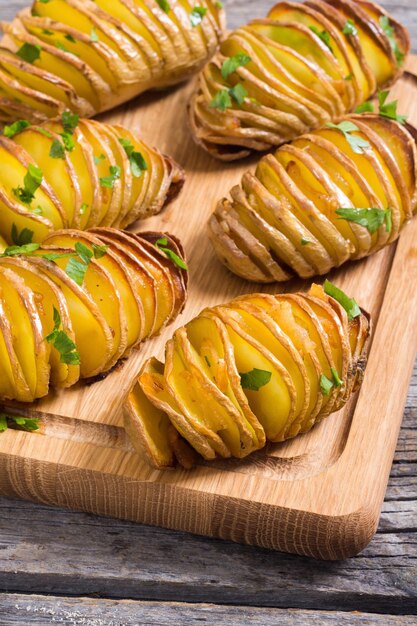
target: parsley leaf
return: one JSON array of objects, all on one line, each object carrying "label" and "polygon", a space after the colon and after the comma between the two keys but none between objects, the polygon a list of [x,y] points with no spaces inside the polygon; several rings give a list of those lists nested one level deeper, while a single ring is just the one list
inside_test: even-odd
[{"label": "parsley leaf", "polygon": [[24,228],[19,234],[16,224],[13,223],[11,231],[11,238],[14,245],[19,246],[26,245],[33,242],[33,235],[35,233],[27,228]]},{"label": "parsley leaf", "polygon": [[365,150],[370,148],[370,143],[359,135],[352,135],[351,133],[355,131],[359,131],[359,128],[353,123],[349,121],[343,121],[338,124],[328,123],[325,125],[329,128],[332,128],[338,130],[343,133],[344,137],[348,142],[353,152],[357,154],[363,154]]},{"label": "parsley leaf", "polygon": [[93,27],[90,33],[90,41],[94,43],[97,43],[99,40],[99,38],[95,27]]},{"label": "parsley leaf", "polygon": [[74,43],[78,42],[77,41],[71,34],[67,34],[65,35],[65,39],[66,39],[71,42]]},{"label": "parsley leaf", "polygon": [[106,158],[104,154],[100,154],[102,155],[92,157],[94,158],[94,161],[97,166],[99,164]]},{"label": "parsley leaf", "polygon": [[331,371],[334,383],[336,387],[340,387],[343,386],[344,382],[341,380],[337,371],[333,366],[331,369]]},{"label": "parsley leaf", "polygon": [[60,330],[61,324],[61,320],[60,315],[57,309],[53,307],[54,330],[44,338],[45,340],[52,345],[60,353],[60,362],[70,365],[80,365],[80,356],[76,345],[66,333],[62,330]]},{"label": "parsley leaf", "polygon": [[388,15],[382,15],[379,20],[380,25],[384,32],[388,40],[397,62],[399,66],[404,62],[405,55],[400,49],[397,41],[395,37],[395,32],[394,28],[391,24]]},{"label": "parsley leaf", "polygon": [[28,63],[32,64],[40,58],[41,51],[42,49],[40,45],[35,45],[28,43],[24,43],[15,54]]},{"label": "parsley leaf", "polygon": [[106,177],[100,177],[100,184],[102,187],[109,188],[113,188],[115,183],[120,177],[121,172],[121,168],[118,166],[110,166],[109,171],[110,171],[110,175]]},{"label": "parsley leaf", "polygon": [[236,55],[225,60],[222,65],[221,72],[223,79],[225,80],[240,67],[246,66],[253,59],[249,56],[243,52],[236,53]]},{"label": "parsley leaf", "polygon": [[303,238],[301,240],[301,245],[304,246],[309,245],[311,242],[310,241]]},{"label": "parsley leaf", "polygon": [[119,142],[123,147],[129,159],[133,176],[137,178],[141,176],[143,171],[147,170],[148,168],[146,161],[142,154],[138,151],[135,151],[133,145],[129,139],[119,138]]},{"label": "parsley leaf", "polygon": [[345,24],[342,30],[343,34],[356,36],[358,33],[357,29],[353,20],[352,19],[348,19]]},{"label": "parsley leaf", "polygon": [[329,379],[323,374],[322,374],[320,378],[320,388],[324,396],[329,396],[331,391],[334,386],[333,382]]},{"label": "parsley leaf", "polygon": [[40,244],[36,243],[29,243],[24,245],[18,246],[16,245],[7,247],[4,251],[0,256],[4,257],[13,256],[25,255],[29,255],[40,248]]},{"label": "parsley leaf", "polygon": [[156,241],[155,246],[159,249],[178,267],[183,270],[188,271],[188,267],[185,261],[180,257],[173,251],[167,247],[168,243],[167,237],[163,237]]},{"label": "parsley leaf", "polygon": [[355,109],[354,113],[359,114],[367,112],[374,112],[374,106],[372,102],[368,101],[369,102],[365,102],[360,105]]},{"label": "parsley leaf", "polygon": [[337,219],[341,219],[354,222],[364,227],[373,235],[385,222],[387,232],[390,232],[392,227],[392,214],[391,209],[367,208],[340,208],[336,210],[336,214],[341,216]]},{"label": "parsley leaf", "polygon": [[43,178],[43,174],[41,169],[31,164],[29,164],[27,172],[24,178],[24,187],[19,187],[12,189],[13,194],[15,195],[17,199],[21,201],[23,204],[30,205],[34,198],[35,193],[40,186],[42,182]]},{"label": "parsley leaf", "polygon": [[323,286],[325,293],[336,300],[344,308],[348,315],[349,321],[361,315],[361,310],[356,302],[353,298],[349,298],[343,291],[326,279],[326,280]]},{"label": "parsley leaf", "polygon": [[168,13],[169,12],[171,8],[169,2],[166,0],[156,0],[157,3],[162,10],[166,13]]},{"label": "parsley leaf", "polygon": [[40,127],[36,127],[36,131],[45,136],[48,138],[52,138],[52,134],[50,132],[43,128],[39,126]]},{"label": "parsley leaf", "polygon": [[229,91],[230,96],[236,101],[239,106],[243,103],[245,98],[248,94],[247,90],[245,88],[241,83],[237,83],[234,87],[232,87]]},{"label": "parsley leaf", "polygon": [[61,121],[65,132],[72,134],[78,125],[79,121],[79,114],[74,114],[69,111],[64,111],[61,117]]},{"label": "parsley leaf", "polygon": [[12,421],[23,430],[30,432],[34,431],[39,429],[39,420],[35,418],[27,418],[25,417],[8,415],[4,413],[0,413],[0,433],[5,432],[8,428],[8,422]]},{"label": "parsley leaf", "polygon": [[228,89],[222,89],[217,92],[214,97],[210,102],[209,107],[218,109],[223,112],[228,108],[232,107],[232,101]]},{"label": "parsley leaf", "polygon": [[21,132],[26,128],[30,126],[30,123],[26,120],[19,120],[8,126],[5,126],[3,131],[3,135],[9,138],[12,138],[17,134]]},{"label": "parsley leaf", "polygon": [[403,115],[399,115],[397,112],[398,99],[388,103],[386,101],[389,95],[389,90],[378,92],[379,108],[379,114],[384,117],[397,121],[401,124],[405,124],[407,120],[407,117]]},{"label": "parsley leaf", "polygon": [[253,391],[257,391],[261,388],[269,383],[272,377],[272,372],[266,371],[255,368],[249,372],[244,373],[240,373],[241,385],[243,389],[247,389]]},{"label": "parsley leaf", "polygon": [[309,29],[322,40],[324,44],[328,47],[330,51],[334,54],[334,51],[330,43],[331,39],[329,32],[325,30],[321,31],[316,27],[314,26],[310,26]]},{"label": "parsley leaf", "polygon": [[58,159],[65,159],[65,149],[62,143],[57,139],[55,139],[52,144],[50,150],[49,155],[51,158]]},{"label": "parsley leaf", "polygon": [[201,23],[208,9],[200,6],[195,6],[190,13],[190,21],[193,28],[199,26]]}]

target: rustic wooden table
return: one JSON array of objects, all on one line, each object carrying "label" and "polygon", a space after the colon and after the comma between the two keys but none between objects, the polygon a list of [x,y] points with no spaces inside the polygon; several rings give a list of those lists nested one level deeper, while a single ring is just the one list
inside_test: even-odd
[{"label": "rustic wooden table", "polygon": [[[359,556],[345,562],[327,563],[214,540],[6,499],[0,499],[0,626],[23,625],[67,624],[73,626],[184,626],[202,623],[219,626],[246,626],[335,624],[339,626],[370,625],[417,625],[417,372],[416,365],[378,533],[368,548]],[[257,15],[263,15],[274,0],[226,0],[229,26],[233,27]],[[414,51],[417,52],[417,0],[381,2],[410,28]],[[0,0],[0,18],[7,21],[20,8],[27,4],[27,0]]]}]

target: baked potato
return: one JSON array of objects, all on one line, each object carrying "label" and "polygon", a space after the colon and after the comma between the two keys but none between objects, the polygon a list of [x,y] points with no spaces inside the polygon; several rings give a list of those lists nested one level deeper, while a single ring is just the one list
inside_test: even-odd
[{"label": "baked potato", "polygon": [[330,121],[334,121],[351,112],[378,91],[385,88],[399,77],[410,48],[409,36],[406,29],[377,5],[367,0],[308,0],[302,4],[293,2],[280,2],[273,7],[265,19],[256,19],[232,32],[222,43],[219,52],[206,66],[202,72],[189,106],[191,127],[196,141],[214,156],[225,161],[246,157],[251,151],[263,151],[287,142]]},{"label": "baked potato", "polygon": [[165,347],[165,365],[152,357],[144,364],[124,405],[126,429],[136,449],[157,469],[172,467],[177,462],[189,468],[199,456],[206,460],[231,457],[242,458],[264,447],[267,442],[281,442],[309,430],[318,422],[344,405],[361,383],[364,371],[370,326],[369,316],[360,309],[355,301],[327,281],[324,288],[314,284],[308,294],[267,295],[257,294],[240,297],[227,304],[204,310],[200,315],[176,331]]},{"label": "baked potato", "polygon": [[0,121],[7,122],[22,118],[36,121],[57,116],[67,109],[86,117],[108,110],[150,89],[161,88],[184,80],[200,69],[216,50],[222,34],[224,23],[224,14],[221,3],[215,0],[200,0],[198,5],[186,0],[35,0],[31,9],[25,9],[9,24],[3,24],[4,36],[0,45]]},{"label": "baked potato", "polygon": [[187,290],[187,268],[180,243],[169,234],[148,232],[139,235],[104,227],[85,231],[67,230],[58,231],[47,237],[42,244],[31,243],[7,247],[0,257],[0,401],[9,400],[31,402],[46,395],[51,387],[61,388],[73,386],[80,378],[90,378],[107,373],[122,358],[148,338],[159,333],[164,326],[174,320],[184,306]]},{"label": "baked potato", "polygon": [[[248,280],[265,283],[288,280],[295,275],[306,278],[325,273],[349,260],[356,260],[367,256],[396,240],[401,230],[417,209],[417,178],[416,131],[397,115],[395,103],[381,104],[381,111],[390,112],[396,119],[370,113],[347,117],[339,125],[331,124],[301,137],[261,159],[254,174],[249,171],[243,175],[241,184],[230,191],[231,199],[221,199],[209,222],[209,234],[218,257],[232,272]],[[381,103],[386,101],[387,93],[380,95]]]},{"label": "baked potato", "polygon": [[51,232],[64,228],[85,229],[95,226],[124,228],[135,221],[157,213],[180,192],[184,179],[184,171],[172,159],[149,147],[128,130],[120,126],[100,123],[92,120],[82,119],[66,110],[60,118],[37,125],[31,125],[25,119],[6,126],[0,139],[0,235],[10,243],[14,243],[11,233],[14,225],[20,231],[27,229],[33,233],[32,242],[42,242]]}]

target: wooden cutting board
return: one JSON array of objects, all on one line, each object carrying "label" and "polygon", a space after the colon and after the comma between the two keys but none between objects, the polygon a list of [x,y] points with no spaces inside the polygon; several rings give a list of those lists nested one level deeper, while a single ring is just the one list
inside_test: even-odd
[{"label": "wooden cutting board", "polygon": [[[123,428],[121,405],[143,360],[151,355],[162,356],[164,344],[174,331],[204,308],[244,293],[307,290],[310,283],[296,280],[289,284],[263,287],[245,282],[229,273],[214,257],[204,226],[215,204],[239,180],[242,173],[256,163],[257,156],[242,163],[226,164],[213,160],[194,145],[187,127],[186,106],[190,84],[168,92],[148,95],[103,117],[105,121],[122,123],[176,159],[187,170],[187,181],[182,195],[164,213],[138,225],[137,230],[166,230],[182,238],[191,268],[189,301],[183,315],[168,329],[101,382],[54,394],[30,407],[6,406],[5,411],[41,417],[41,430],[34,434],[11,429],[0,435],[0,494],[51,504],[326,559],[341,559],[362,551],[376,530],[401,423],[406,396],[417,349],[417,218],[405,229],[399,242],[368,259],[332,273],[331,278],[374,316],[374,336],[363,388],[344,410],[328,418],[309,433],[284,444],[274,444],[242,461],[231,460],[201,465],[191,471],[177,470],[161,472],[149,468],[132,448]],[[408,73],[393,89],[390,96],[400,99],[400,112],[409,115],[409,121],[417,125],[417,79]],[[417,75],[417,56],[409,60],[407,68]]]}]

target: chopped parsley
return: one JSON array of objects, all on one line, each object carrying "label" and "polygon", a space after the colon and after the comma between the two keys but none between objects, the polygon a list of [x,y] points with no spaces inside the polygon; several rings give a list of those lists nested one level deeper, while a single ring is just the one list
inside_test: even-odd
[{"label": "chopped parsley", "polygon": [[395,57],[398,65],[402,65],[405,55],[400,49],[397,41],[395,37],[395,32],[394,28],[390,22],[388,15],[382,15],[379,20],[380,25],[386,36],[388,40]]},{"label": "chopped parsley", "polygon": [[188,267],[184,260],[168,247],[168,237],[164,237],[156,240],[155,246],[160,250],[178,267],[183,270],[188,271]]},{"label": "chopped parsley", "polygon": [[80,355],[75,344],[72,340],[61,328],[61,320],[60,315],[57,309],[53,306],[53,312],[54,328],[51,333],[46,336],[45,340],[53,346],[60,354],[60,362],[69,365],[80,365]]},{"label": "chopped parsley", "polygon": [[99,41],[99,39],[96,28],[94,27],[93,27],[90,33],[90,41],[94,43],[100,42]]},{"label": "chopped parsley", "polygon": [[369,102],[365,102],[360,105],[355,109],[354,113],[359,114],[367,112],[374,112],[374,106],[372,102],[368,101]]},{"label": "chopped parsley", "polygon": [[169,2],[166,0],[156,0],[156,1],[158,5],[165,13],[169,13],[169,12],[171,8]]},{"label": "chopped parsley", "polygon": [[17,134],[21,132],[25,129],[30,126],[30,123],[26,120],[18,120],[12,124],[4,127],[3,134],[5,136],[8,138],[12,138]]},{"label": "chopped parsley", "polygon": [[333,382],[329,379],[323,374],[322,374],[320,378],[320,388],[322,392],[322,394],[326,397],[330,395],[330,393],[334,386]]},{"label": "chopped parsley", "polygon": [[401,124],[405,124],[407,120],[407,117],[403,115],[398,115],[397,110],[398,100],[395,100],[388,103],[386,101],[389,95],[389,90],[378,92],[379,110],[379,115],[396,121]]},{"label": "chopped parsley", "polygon": [[130,140],[122,138],[119,138],[119,142],[123,147],[128,157],[130,163],[133,176],[137,178],[141,176],[143,171],[147,170],[148,168],[146,161],[141,152],[134,150],[134,147]]},{"label": "chopped parsley", "polygon": [[28,418],[20,416],[14,416],[3,413],[0,413],[0,433],[5,432],[9,427],[9,423],[11,422],[18,426],[25,431],[31,432],[35,431],[39,429],[39,419],[35,418]]},{"label": "chopped parsley", "polygon": [[301,240],[301,244],[302,246],[306,246],[310,244],[311,243],[310,241],[303,238]]},{"label": "chopped parsley", "polygon": [[227,59],[222,63],[221,73],[224,80],[228,79],[229,75],[233,73],[240,67],[246,66],[253,59],[249,56],[243,52],[239,52],[234,56]]},{"label": "chopped parsley", "polygon": [[203,19],[206,14],[208,9],[204,7],[199,6],[195,6],[190,13],[190,21],[193,28],[194,28],[200,25]]},{"label": "chopped parsley", "polygon": [[79,118],[80,116],[69,111],[63,111],[61,118],[61,122],[63,126],[65,132],[72,134],[77,127],[79,122]]},{"label": "chopped parsley", "polygon": [[40,45],[36,45],[28,43],[24,43],[15,54],[28,63],[32,64],[40,58],[41,52],[42,49]]},{"label": "chopped parsley", "polygon": [[309,28],[313,33],[319,37],[332,53],[333,54],[334,54],[333,47],[332,49],[331,42],[331,38],[329,32],[325,30],[321,31],[316,27],[314,26],[310,26]]},{"label": "chopped parsley", "polygon": [[106,158],[104,154],[100,154],[102,155],[92,157],[94,158],[94,161],[97,166],[98,165]]},{"label": "chopped parsley", "polygon": [[357,29],[353,20],[352,19],[348,19],[345,24],[342,31],[344,35],[351,35],[356,36],[358,33]]},{"label": "chopped parsley", "polygon": [[24,186],[11,189],[16,198],[24,204],[30,205],[34,198],[35,193],[42,183],[43,179],[43,174],[41,169],[29,163],[28,169],[23,182]]},{"label": "chopped parsley", "polygon": [[344,308],[348,315],[349,321],[361,315],[361,311],[358,305],[354,299],[349,297],[340,289],[333,284],[328,280],[326,280],[323,286],[324,292],[328,295],[336,300]]},{"label": "chopped parsley", "polygon": [[387,232],[392,231],[392,213],[391,209],[367,208],[340,208],[335,211],[339,218],[341,219],[354,222],[364,227],[373,235],[385,222]]},{"label": "chopped parsley", "polygon": [[257,391],[269,383],[272,377],[272,372],[255,368],[248,372],[244,373],[240,373],[241,384],[242,388],[253,391]]},{"label": "chopped parsley", "polygon": [[358,135],[351,134],[355,131],[359,131],[359,128],[353,123],[349,121],[343,121],[338,124],[328,123],[325,125],[329,128],[332,128],[340,131],[348,142],[353,152],[357,154],[363,154],[366,150],[370,148],[369,142],[362,137]]},{"label": "chopped parsley", "polygon": [[240,83],[237,83],[235,86],[229,89],[223,89],[218,91],[210,103],[210,108],[216,108],[223,112],[228,108],[232,108],[232,98],[240,107],[243,103],[245,98],[247,97],[248,93],[244,86]]},{"label": "chopped parsley", "polygon": [[65,148],[63,144],[57,139],[55,139],[52,144],[50,150],[49,155],[51,158],[58,159],[65,159]]},{"label": "chopped parsley", "polygon": [[343,386],[344,382],[341,380],[337,371],[333,366],[331,369],[333,380],[333,381],[336,387],[339,387]]},{"label": "chopped parsley", "polygon": [[34,232],[25,227],[19,234],[16,224],[13,224],[11,231],[11,240],[15,246],[23,246],[32,243],[33,239]]},{"label": "chopped parsley", "polygon": [[100,177],[100,184],[102,187],[109,188],[113,189],[116,181],[116,180],[120,179],[121,172],[121,168],[118,166],[110,166],[109,170],[110,174],[109,176],[104,177]]}]

